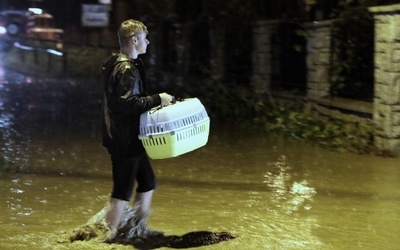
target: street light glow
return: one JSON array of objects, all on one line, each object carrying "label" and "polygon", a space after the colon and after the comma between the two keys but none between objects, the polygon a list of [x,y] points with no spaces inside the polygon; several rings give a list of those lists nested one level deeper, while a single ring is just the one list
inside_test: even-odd
[{"label": "street light glow", "polygon": [[29,8],[27,9],[35,14],[39,15],[43,13],[43,10],[39,8]]},{"label": "street light glow", "polygon": [[1,26],[0,27],[0,34],[6,34],[7,32],[6,28]]}]

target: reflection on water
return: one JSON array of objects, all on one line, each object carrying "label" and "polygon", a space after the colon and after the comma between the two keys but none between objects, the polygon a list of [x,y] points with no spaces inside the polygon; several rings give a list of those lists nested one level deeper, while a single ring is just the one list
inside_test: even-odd
[{"label": "reflection on water", "polygon": [[[316,190],[312,187],[311,187],[307,180],[303,180],[299,182],[291,182],[292,177],[290,173],[291,168],[287,162],[286,156],[282,155],[279,160],[280,161],[270,163],[268,169],[269,169],[264,176],[265,180],[264,181],[271,189],[275,198],[273,201],[280,208],[285,210],[289,214],[302,208],[308,210],[312,209],[311,208],[312,197],[316,194]],[[282,204],[287,205],[282,208]]]},{"label": "reflection on water", "polygon": [[[264,132],[219,125],[212,122],[208,146],[177,158],[152,161],[159,180],[153,203],[153,214],[150,218],[150,226],[155,229],[163,230],[167,236],[185,237],[193,236],[192,232],[203,232],[202,237],[209,237],[213,233],[226,232],[238,238],[211,245],[198,247],[198,249],[397,249],[400,242],[400,170],[397,159],[380,158],[328,152],[297,141],[269,135]],[[1,163],[0,180],[0,231],[0,249],[110,249],[109,245],[98,242],[82,241],[58,243],[61,236],[84,224],[105,206],[111,189],[110,162],[105,150],[100,145],[98,118],[97,93],[93,92],[94,87],[71,81],[50,82],[34,80],[30,83],[4,83],[0,85],[0,147],[7,163]],[[115,246],[115,249],[133,249],[128,246]],[[167,249],[165,244],[159,249]]]}]

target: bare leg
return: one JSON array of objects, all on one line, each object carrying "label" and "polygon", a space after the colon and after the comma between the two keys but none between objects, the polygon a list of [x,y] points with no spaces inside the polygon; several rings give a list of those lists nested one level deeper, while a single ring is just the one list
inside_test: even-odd
[{"label": "bare leg", "polygon": [[148,217],[150,214],[150,209],[153,192],[153,190],[150,191],[142,193],[136,193],[135,200],[135,205],[137,205],[136,215],[136,219],[133,232],[136,237],[149,237],[160,236],[164,233],[160,231],[150,230],[147,225],[147,221]]},{"label": "bare leg", "polygon": [[[134,206],[136,207],[135,216],[127,218],[121,218],[124,214],[125,210],[125,206],[129,205],[127,201],[111,198],[109,207],[107,213],[106,217],[108,225],[111,230],[115,232],[105,239],[105,242],[114,242],[111,240],[117,235],[117,230],[127,237],[133,238],[138,237],[149,237],[163,235],[163,232],[151,230],[147,227],[147,219],[150,214],[150,208],[153,194],[153,190],[147,192],[141,193],[136,193],[135,197]],[[120,222],[125,219],[121,226]]]},{"label": "bare leg", "polygon": [[148,213],[149,213],[150,209],[153,192],[155,190],[152,190],[147,192],[141,193],[136,193],[135,202],[135,204],[139,204],[139,207],[137,211],[137,217],[141,218],[142,217]]},{"label": "bare leg", "polygon": [[124,209],[128,202],[126,201],[114,198],[111,198],[110,201],[107,213],[106,218],[107,223],[110,229],[114,230],[117,229],[121,219],[123,215]]}]

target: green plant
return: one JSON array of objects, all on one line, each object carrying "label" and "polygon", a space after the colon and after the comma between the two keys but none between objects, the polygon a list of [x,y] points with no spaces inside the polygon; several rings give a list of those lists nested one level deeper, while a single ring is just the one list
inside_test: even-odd
[{"label": "green plant", "polygon": [[309,109],[306,107],[286,105],[271,110],[268,115],[269,119],[265,120],[265,128],[270,131],[289,136],[298,139],[310,142],[328,149],[342,151],[349,151],[359,153],[370,153],[373,148],[373,134],[374,128],[372,124],[367,121],[362,121],[350,123],[337,118],[325,118],[313,116]]},{"label": "green plant", "polygon": [[180,95],[184,97],[196,96],[200,98],[213,120],[225,122],[248,128],[251,127],[264,130],[272,133],[291,137],[296,139],[305,141],[331,150],[344,151],[348,151],[365,154],[375,152],[373,142],[374,126],[368,120],[349,123],[338,118],[323,118],[314,114],[311,107],[307,104],[302,102],[286,103],[278,103],[269,96],[258,96],[251,92],[249,88],[239,88],[238,85],[217,82],[204,78],[195,80],[179,89]]}]

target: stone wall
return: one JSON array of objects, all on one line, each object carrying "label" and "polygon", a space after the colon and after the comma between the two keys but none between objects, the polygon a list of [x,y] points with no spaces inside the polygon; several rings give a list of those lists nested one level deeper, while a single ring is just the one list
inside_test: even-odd
[{"label": "stone wall", "polygon": [[[388,6],[373,7],[368,10],[374,15],[375,25],[375,44],[374,99],[372,103],[340,98],[334,98],[330,96],[331,78],[330,72],[332,59],[331,28],[333,20],[329,20],[304,24],[307,34],[307,100],[313,104],[315,111],[324,115],[338,117],[349,122],[355,121],[362,119],[373,122],[376,131],[374,137],[375,146],[381,150],[386,150],[400,157],[400,27],[400,4]],[[272,55],[271,37],[278,28],[280,21],[259,21],[253,27],[254,46],[253,51],[253,70],[252,83],[256,92],[271,94],[271,67],[273,63]]]},{"label": "stone wall", "polygon": [[[307,72],[308,86],[307,97],[312,100],[315,100],[329,96],[330,85],[331,37],[330,29],[332,21],[323,21],[305,24],[304,26],[307,31]],[[252,62],[253,66],[252,79],[252,85],[255,91],[262,94],[271,91],[271,75],[274,73],[273,68],[277,61],[273,59],[272,37],[276,34],[277,30],[282,23],[280,20],[273,20],[269,21],[262,21],[256,22],[253,26],[253,45]]]},{"label": "stone wall", "polygon": [[259,21],[253,25],[253,43],[252,64],[253,72],[251,80],[252,86],[255,92],[260,94],[264,94],[269,92],[271,88],[271,80],[273,59],[272,58],[272,37],[275,33],[281,21]]},{"label": "stone wall", "polygon": [[331,83],[330,79],[331,47],[331,27],[332,21],[328,20],[328,21],[315,22],[306,24],[305,27],[307,31],[307,88],[308,86],[307,97],[313,101],[330,96],[329,95],[330,87]]},{"label": "stone wall", "polygon": [[388,6],[374,7],[368,9],[374,14],[375,30],[375,68],[374,75],[375,79],[374,96],[374,123],[376,128],[375,141],[376,146],[381,149],[386,149],[400,156],[400,27],[400,4]]}]

